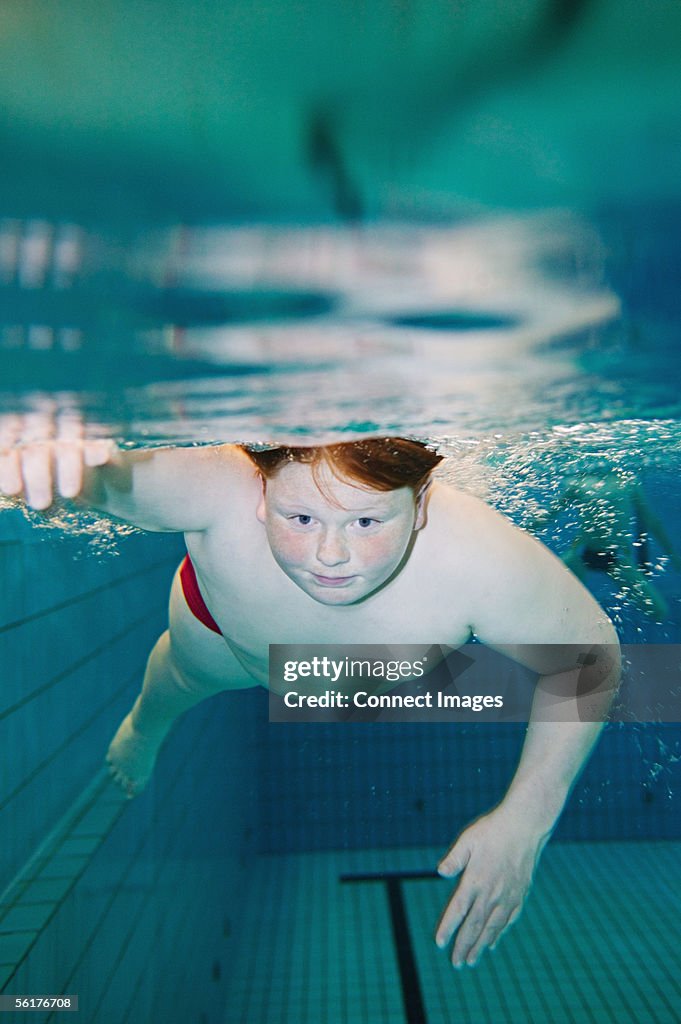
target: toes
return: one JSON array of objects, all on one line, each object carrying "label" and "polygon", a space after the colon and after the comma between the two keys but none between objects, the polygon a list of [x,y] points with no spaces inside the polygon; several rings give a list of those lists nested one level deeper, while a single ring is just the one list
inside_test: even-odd
[{"label": "toes", "polygon": [[108,772],[112,780],[124,791],[127,798],[131,799],[137,795],[139,790],[135,782],[127,776],[111,762],[108,762]]}]

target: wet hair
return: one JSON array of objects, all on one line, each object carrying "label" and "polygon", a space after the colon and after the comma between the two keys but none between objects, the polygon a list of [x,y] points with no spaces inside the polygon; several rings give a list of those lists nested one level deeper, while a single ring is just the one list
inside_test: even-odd
[{"label": "wet hair", "polygon": [[265,480],[272,478],[286,463],[299,462],[311,466],[315,480],[319,486],[319,472],[325,465],[338,478],[347,482],[358,483],[375,490],[388,491],[410,487],[416,495],[443,457],[421,442],[399,437],[383,437],[321,446],[299,447],[284,446],[263,449],[241,446]]}]

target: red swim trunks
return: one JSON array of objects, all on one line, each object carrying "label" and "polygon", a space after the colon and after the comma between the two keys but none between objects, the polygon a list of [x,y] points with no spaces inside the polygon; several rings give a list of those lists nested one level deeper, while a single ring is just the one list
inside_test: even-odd
[{"label": "red swim trunks", "polygon": [[180,578],[183,591],[188,607],[196,618],[211,630],[221,635],[221,631],[208,609],[200,591],[194,567],[188,554],[180,566]]}]

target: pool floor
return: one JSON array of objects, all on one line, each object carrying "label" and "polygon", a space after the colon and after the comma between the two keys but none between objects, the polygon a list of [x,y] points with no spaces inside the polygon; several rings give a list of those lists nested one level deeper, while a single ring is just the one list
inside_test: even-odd
[{"label": "pool floor", "polygon": [[545,851],[531,897],[521,918],[492,954],[487,954],[474,969],[453,970],[446,954],[435,947],[431,934],[451,885],[444,879],[424,877],[398,879],[398,875],[431,871],[441,851],[434,848],[348,852],[263,857],[256,860],[229,971],[224,1024],[402,1024],[677,1024],[681,1017],[681,975],[678,958],[681,914],[679,886],[681,844],[666,842],[556,843]]}]

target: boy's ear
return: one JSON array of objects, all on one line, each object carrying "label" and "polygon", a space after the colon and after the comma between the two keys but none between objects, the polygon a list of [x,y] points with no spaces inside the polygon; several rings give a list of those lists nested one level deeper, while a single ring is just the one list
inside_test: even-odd
[{"label": "boy's ear", "polygon": [[426,525],[426,501],[428,492],[432,482],[429,480],[420,487],[416,493],[415,497],[416,517],[415,516],[414,530],[420,530]]},{"label": "boy's ear", "polygon": [[265,505],[265,498],[266,482],[265,478],[258,474],[260,477],[261,489],[261,493],[256,510],[256,517],[261,523],[265,523],[266,510]]}]

